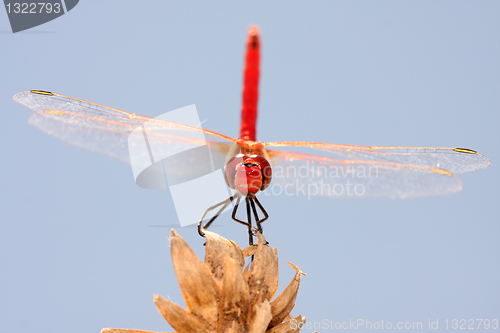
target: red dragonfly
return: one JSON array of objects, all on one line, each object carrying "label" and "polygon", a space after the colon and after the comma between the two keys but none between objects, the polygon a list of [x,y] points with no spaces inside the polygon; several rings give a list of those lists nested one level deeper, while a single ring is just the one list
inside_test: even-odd
[{"label": "red dragonfly", "polygon": [[[260,51],[260,30],[254,26],[249,29],[246,50],[240,134],[237,139],[197,127],[135,114],[50,92],[35,90],[19,92],[12,98],[36,112],[29,119],[30,124],[52,136],[79,147],[104,154],[130,164],[129,147],[130,137],[136,128],[142,126],[142,132],[147,131],[149,140],[170,150],[195,147],[200,144],[200,133],[204,135],[211,154],[214,169],[225,167],[225,181],[234,192],[230,197],[208,208],[198,223],[198,232],[203,236],[205,230],[232,201],[236,200],[231,217],[248,227],[249,241],[253,244],[252,214],[258,231],[262,232],[262,224],[269,216],[255,195],[271,186],[271,181],[287,193],[303,194],[335,198],[408,198],[438,196],[459,192],[462,188],[462,181],[455,175],[485,168],[490,165],[489,159],[476,151],[463,148],[411,147],[377,147],[296,141],[260,142],[256,140],[256,130]],[[246,202],[247,221],[236,219],[237,209],[243,196]],[[217,213],[203,225],[206,214],[218,208]],[[257,212],[256,205],[264,216],[260,218]],[[190,160],[189,165],[198,165]],[[295,148],[306,148],[305,152]]]}]

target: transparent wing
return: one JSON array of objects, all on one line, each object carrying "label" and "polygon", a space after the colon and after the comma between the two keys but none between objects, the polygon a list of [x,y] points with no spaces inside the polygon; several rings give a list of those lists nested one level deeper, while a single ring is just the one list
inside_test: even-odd
[{"label": "transparent wing", "polygon": [[469,149],[451,148],[374,147],[341,145],[307,142],[278,142],[265,144],[267,147],[312,148],[323,155],[290,151],[268,150],[273,168],[273,185],[278,187],[275,192],[288,190],[288,194],[293,195],[298,194],[336,198],[412,198],[437,196],[455,193],[462,189],[462,181],[454,174],[475,171],[486,167],[491,163],[485,156]]},{"label": "transparent wing", "polygon": [[472,150],[463,148],[416,147],[376,147],[334,144],[310,142],[278,142],[266,143],[266,147],[307,147],[327,152],[342,159],[387,163],[407,164],[416,167],[426,167],[439,169],[450,173],[457,174],[479,170],[488,167],[490,163],[489,159],[485,156]]},{"label": "transparent wing", "polygon": [[83,149],[102,154],[127,164],[130,164],[129,153],[127,143],[129,132],[123,131],[117,132],[103,131],[93,128],[87,128],[72,124],[59,121],[49,117],[44,116],[38,113],[33,113],[29,118],[28,122],[37,129],[62,141]]},{"label": "transparent wing", "polygon": [[[29,119],[29,123],[40,130],[60,140],[78,147],[103,154],[125,163],[130,163],[129,150],[129,142],[134,142],[133,137],[147,135],[150,145],[156,147],[162,147],[159,155],[172,155],[180,151],[184,151],[198,147],[203,144],[208,144],[214,160],[219,164],[226,160],[226,155],[234,139],[199,127],[181,124],[165,120],[138,115],[50,92],[38,91],[24,91],[13,95],[15,101],[31,109],[35,112]],[[142,126],[143,131],[133,131]]]}]

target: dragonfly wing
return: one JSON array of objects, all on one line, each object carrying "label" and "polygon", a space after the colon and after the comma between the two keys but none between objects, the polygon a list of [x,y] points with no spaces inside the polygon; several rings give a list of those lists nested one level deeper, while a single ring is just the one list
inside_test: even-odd
[{"label": "dragonfly wing", "polygon": [[[61,95],[55,93],[40,91],[24,91],[13,95],[15,101],[31,109],[35,112],[29,119],[29,123],[40,130],[60,140],[78,147],[103,154],[125,163],[130,163],[129,148],[147,136],[149,143],[155,150],[150,152],[159,156],[168,156],[207,144],[215,161],[224,160],[231,144],[235,140],[226,136],[194,126],[176,123],[159,118],[151,118]],[[215,140],[224,140],[220,142]]]},{"label": "dragonfly wing", "polygon": [[116,132],[104,131],[94,128],[81,126],[56,120],[38,113],[33,113],[29,118],[28,123],[43,132],[57,139],[80,148],[105,155],[124,163],[130,164],[129,150],[127,145],[129,132],[125,131]]},{"label": "dragonfly wing", "polygon": [[433,168],[445,171],[454,174],[459,174],[479,170],[490,166],[490,160],[485,156],[473,150],[462,148],[418,147],[378,147],[347,145],[308,142],[276,142],[266,144],[266,146],[273,147],[306,147],[323,151],[343,159],[355,160],[371,162],[407,164],[416,167]]},{"label": "dragonfly wing", "polygon": [[[273,168],[273,177],[270,189],[273,193],[284,193],[290,195],[299,195],[318,196],[334,198],[412,198],[438,196],[456,193],[462,189],[462,182],[454,173],[437,167],[438,162],[441,166],[441,158],[431,155],[426,159],[422,154],[412,158],[407,155],[400,159],[394,158],[368,158],[372,155],[353,154],[344,150],[323,156],[291,151],[268,150],[269,157]],[[454,165],[454,170],[467,170],[467,163],[455,158],[451,164],[447,159],[448,165]],[[429,159],[436,160],[430,164]],[[330,153],[329,149],[321,149]]]},{"label": "dragonfly wing", "polygon": [[370,161],[401,163],[428,167],[447,171],[454,174],[459,174],[479,170],[488,167],[490,163],[489,159],[485,156],[472,150],[460,148],[424,148],[402,147],[373,147],[369,150],[345,151],[339,150],[334,147],[326,147],[321,149],[328,152],[342,155],[348,158]]}]

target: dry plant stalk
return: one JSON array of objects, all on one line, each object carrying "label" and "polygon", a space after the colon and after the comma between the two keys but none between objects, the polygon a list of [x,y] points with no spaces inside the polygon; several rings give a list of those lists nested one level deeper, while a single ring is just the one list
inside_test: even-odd
[{"label": "dry plant stalk", "polygon": [[[294,306],[301,278],[304,273],[294,265],[288,262],[297,273],[287,287],[274,301],[270,302],[277,290],[278,282],[278,261],[277,250],[266,245],[263,235],[258,234],[258,244],[241,250],[237,244],[214,233],[206,231],[206,252],[204,265],[198,258],[194,252],[175,230],[171,230],[171,251],[174,268],[187,306],[187,311],[159,295],[155,296],[154,300],[159,311],[174,329],[179,333],[251,332],[288,333],[299,332],[306,319],[302,316],[292,317],[290,313]],[[101,333],[153,333],[153,332],[129,329],[104,328]],[[244,258],[254,255],[253,264],[245,266]]]}]

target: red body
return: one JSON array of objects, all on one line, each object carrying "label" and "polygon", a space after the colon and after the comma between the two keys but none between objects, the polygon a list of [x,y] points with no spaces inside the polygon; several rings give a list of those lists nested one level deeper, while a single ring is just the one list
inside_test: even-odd
[{"label": "red body", "polygon": [[258,27],[252,26],[249,31],[247,42],[247,47],[245,59],[243,98],[241,125],[239,138],[245,140],[256,141],[256,125],[257,115],[258,93],[259,75],[260,53],[260,33]]},{"label": "red body", "polygon": [[241,153],[229,160],[226,165],[225,172],[226,181],[229,187],[236,190],[243,195],[254,195],[259,191],[263,190],[268,187],[272,177],[271,167],[268,161],[261,155],[264,150],[262,144],[256,142],[256,130],[259,76],[260,54],[260,33],[258,27],[252,26],[249,30],[246,49],[245,62],[243,96],[241,125],[240,132],[240,138],[236,142],[240,148]]}]

